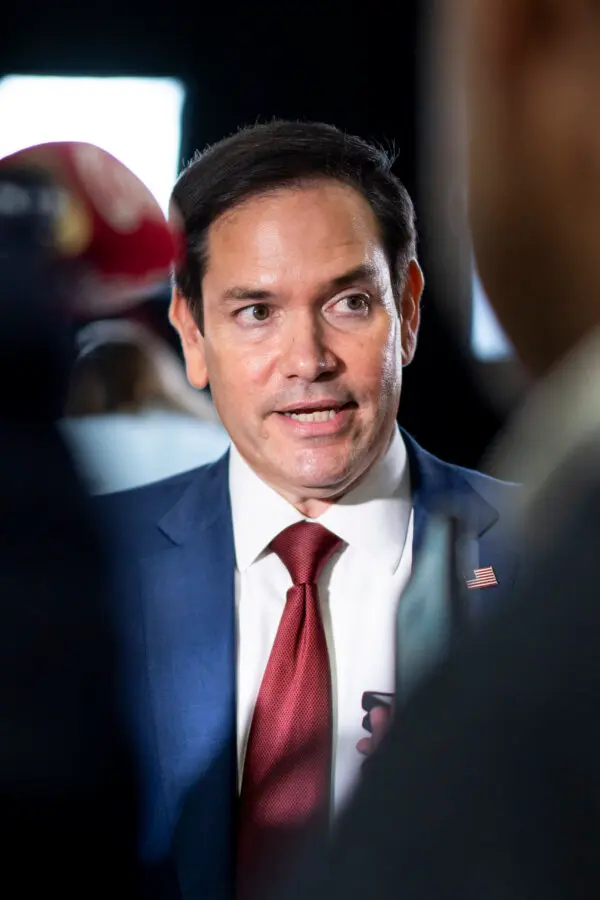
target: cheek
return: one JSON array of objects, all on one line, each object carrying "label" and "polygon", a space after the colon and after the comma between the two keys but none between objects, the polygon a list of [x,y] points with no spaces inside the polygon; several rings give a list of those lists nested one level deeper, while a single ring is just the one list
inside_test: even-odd
[{"label": "cheek", "polygon": [[391,328],[388,321],[387,327],[379,329],[377,333],[367,339],[357,342],[353,350],[353,363],[352,367],[353,379],[358,394],[367,394],[370,400],[376,404],[380,398],[395,393],[400,388],[402,374],[400,328],[394,324]]},{"label": "cheek", "polygon": [[399,326],[390,336],[388,342],[386,343],[383,361],[383,376],[382,381],[384,390],[394,392],[399,392],[402,380],[402,345],[401,330]]},{"label": "cheek", "polygon": [[249,411],[260,399],[264,399],[264,392],[260,390],[267,384],[270,368],[270,358],[267,352],[256,346],[246,348],[230,347],[224,344],[206,344],[206,358],[209,380],[215,401],[219,406]]},{"label": "cheek", "polygon": [[272,367],[273,351],[269,349],[266,345],[259,344],[242,350],[238,350],[236,354],[238,370],[243,372],[247,384],[263,385],[268,381]]}]

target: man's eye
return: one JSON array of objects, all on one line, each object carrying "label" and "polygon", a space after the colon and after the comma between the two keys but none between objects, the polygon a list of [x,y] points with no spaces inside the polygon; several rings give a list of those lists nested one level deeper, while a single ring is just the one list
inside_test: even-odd
[{"label": "man's eye", "polygon": [[342,312],[357,313],[367,313],[370,308],[370,302],[368,298],[363,295],[350,295],[339,300],[336,305]]},{"label": "man's eye", "polygon": [[269,307],[264,304],[255,304],[251,309],[253,318],[259,321],[264,321],[268,318],[269,314]]},{"label": "man's eye", "polygon": [[269,317],[270,313],[269,306],[266,304],[259,303],[240,309],[236,314],[236,316],[249,323],[254,322],[265,322]]}]

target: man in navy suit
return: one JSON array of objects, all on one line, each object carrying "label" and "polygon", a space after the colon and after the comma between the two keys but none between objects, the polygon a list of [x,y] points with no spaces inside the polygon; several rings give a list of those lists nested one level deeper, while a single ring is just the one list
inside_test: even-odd
[{"label": "man in navy suit", "polygon": [[415,352],[423,278],[417,259],[413,204],[382,152],[327,125],[278,122],[247,129],[206,150],[179,176],[172,203],[185,224],[188,251],[176,274],[170,316],[182,342],[190,382],[200,389],[209,382],[218,412],[233,441],[229,453],[212,465],[103,501],[124,566],[117,608],[126,654],[126,696],[139,757],[144,801],[141,847],[152,895],[199,900],[231,896],[235,880],[242,894],[274,872],[305,836],[330,820],[360,779],[364,745],[362,694],[394,692],[394,618],[430,515],[439,510],[456,514],[470,534],[471,558],[462,576],[470,585],[470,615],[476,620],[496,608],[513,581],[516,560],[503,550],[502,531],[515,495],[515,487],[440,461],[422,449],[396,425],[403,371]]}]

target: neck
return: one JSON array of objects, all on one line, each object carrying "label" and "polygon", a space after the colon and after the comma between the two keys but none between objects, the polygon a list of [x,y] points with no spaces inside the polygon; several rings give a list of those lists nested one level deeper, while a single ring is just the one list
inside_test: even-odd
[{"label": "neck", "polygon": [[[298,501],[289,500],[301,514],[307,518],[314,519],[319,518],[339,497],[327,499],[308,498]],[[338,496],[344,496],[342,494]]]},{"label": "neck", "polygon": [[383,452],[381,452],[370,462],[362,473],[352,481],[324,490],[315,496],[312,490],[306,489],[305,493],[290,492],[275,485],[270,486],[276,491],[304,516],[311,519],[320,517],[329,507],[338,502],[350,492],[360,485],[379,462],[389,451],[397,426],[394,419],[390,433],[389,439],[385,445]]}]

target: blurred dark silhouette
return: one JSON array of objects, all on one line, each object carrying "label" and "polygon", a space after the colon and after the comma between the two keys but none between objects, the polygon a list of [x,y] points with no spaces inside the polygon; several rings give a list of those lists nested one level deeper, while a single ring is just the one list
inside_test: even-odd
[{"label": "blurred dark silhouette", "polygon": [[[108,624],[111,569],[93,521],[87,497],[54,423],[64,400],[71,356],[69,330],[62,312],[69,283],[68,270],[61,271],[51,252],[52,221],[37,202],[45,182],[37,177],[12,175],[4,171],[0,179],[0,288],[0,382],[3,391],[0,406],[0,498],[3,526],[0,554],[3,618],[0,634],[1,685],[0,798],[3,820],[3,868],[5,880],[26,896],[57,893],[69,899],[88,894],[134,898],[138,891],[136,864],[137,796],[127,737],[121,722],[118,697],[119,657],[117,638]],[[29,199],[19,214],[7,200],[16,186]]]}]

